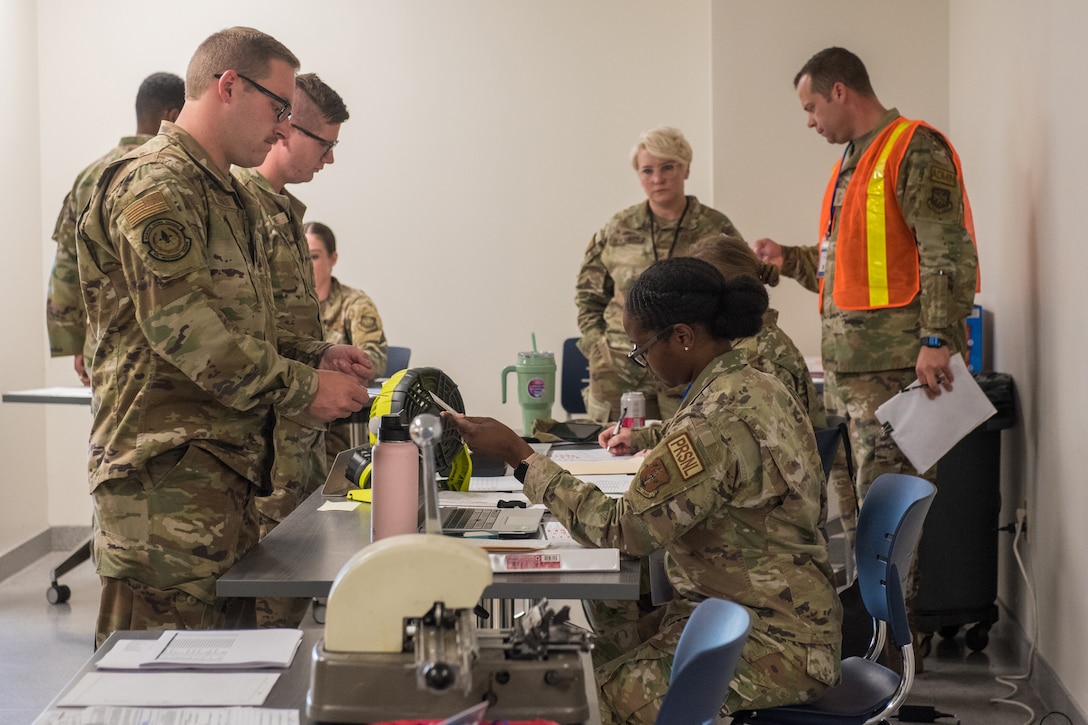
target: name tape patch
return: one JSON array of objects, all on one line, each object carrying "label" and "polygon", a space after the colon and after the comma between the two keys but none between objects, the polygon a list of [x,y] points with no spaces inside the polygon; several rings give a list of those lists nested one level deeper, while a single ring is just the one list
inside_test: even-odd
[{"label": "name tape patch", "polygon": [[687,480],[704,471],[705,467],[689,434],[684,432],[669,440],[667,444],[668,450],[679,470],[682,479]]}]

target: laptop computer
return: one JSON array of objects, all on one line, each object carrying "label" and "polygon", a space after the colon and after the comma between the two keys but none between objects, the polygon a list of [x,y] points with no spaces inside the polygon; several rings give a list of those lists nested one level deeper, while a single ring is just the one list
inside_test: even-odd
[{"label": "laptop computer", "polygon": [[[454,536],[472,536],[502,538],[533,538],[539,534],[544,513],[544,509],[440,506],[439,510],[444,534]],[[327,477],[323,493],[327,496],[343,496],[353,489],[360,469],[368,462],[366,456],[370,447],[362,446],[339,452]],[[425,529],[425,506],[421,485],[419,495],[418,519],[421,532]]]},{"label": "laptop computer", "polygon": [[442,522],[443,534],[463,537],[532,538],[538,535],[545,510],[537,508],[460,507],[442,506],[439,510]]}]

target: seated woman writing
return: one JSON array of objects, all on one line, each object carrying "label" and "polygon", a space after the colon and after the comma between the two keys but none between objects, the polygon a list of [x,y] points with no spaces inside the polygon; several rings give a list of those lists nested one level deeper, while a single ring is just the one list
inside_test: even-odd
[{"label": "seated woman writing", "polygon": [[[694,258],[671,258],[657,262],[639,277],[627,296],[622,325],[634,346],[629,356],[670,386],[689,386],[677,413],[664,427],[622,499],[609,498],[594,485],[579,480],[546,457],[537,454],[515,433],[494,419],[444,415],[473,450],[508,461],[524,483],[524,493],[532,502],[543,502],[582,545],[614,548],[641,557],[663,548],[674,599],[641,618],[620,646],[606,637],[599,641],[595,661],[603,723],[653,723],[668,685],[673,656],[682,628],[698,602],[710,596],[733,600],[750,610],[752,629],[722,712],[811,701],[839,679],[841,608],[833,585],[826,547],[818,526],[823,477],[808,414],[780,381],[749,366],[745,352],[732,349],[730,341],[757,333],[769,300],[762,284],[748,276],[726,281],[712,265]],[[640,448],[639,431],[621,433],[621,444],[632,451]]]}]

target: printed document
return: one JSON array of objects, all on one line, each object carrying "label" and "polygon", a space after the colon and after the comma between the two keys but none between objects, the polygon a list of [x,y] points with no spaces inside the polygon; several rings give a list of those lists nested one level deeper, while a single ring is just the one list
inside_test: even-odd
[{"label": "printed document", "polygon": [[994,407],[966,367],[961,354],[951,357],[951,368],[953,376],[953,391],[942,390],[939,396],[930,400],[916,382],[884,403],[875,411],[876,416],[917,471],[925,472],[969,433],[997,412]]}]

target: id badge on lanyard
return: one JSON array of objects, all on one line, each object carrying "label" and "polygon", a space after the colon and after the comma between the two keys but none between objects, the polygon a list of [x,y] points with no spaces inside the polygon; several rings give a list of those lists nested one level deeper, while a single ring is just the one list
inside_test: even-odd
[{"label": "id badge on lanyard", "polygon": [[836,213],[841,208],[846,191],[845,186],[839,186],[835,192],[828,226],[824,238],[821,240],[817,273],[817,278],[822,279],[825,275],[826,266],[831,239],[831,235],[834,224]]}]

